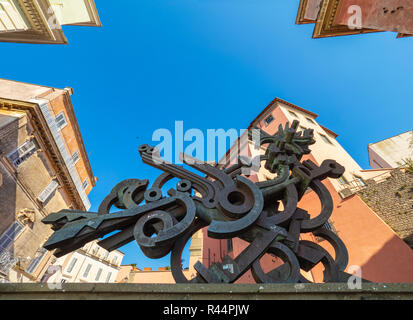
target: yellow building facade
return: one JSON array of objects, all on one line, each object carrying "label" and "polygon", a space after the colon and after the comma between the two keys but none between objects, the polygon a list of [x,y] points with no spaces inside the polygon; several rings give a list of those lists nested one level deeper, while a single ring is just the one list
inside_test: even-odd
[{"label": "yellow building facade", "polygon": [[62,25],[89,26],[99,27],[101,24],[94,0],[0,0],[0,42],[36,43],[37,44],[67,44],[68,42],[62,29]]},{"label": "yellow building facade", "polygon": [[0,280],[14,282],[38,282],[52,261],[52,252],[48,252],[41,247],[52,233],[51,228],[40,221],[49,214],[69,208],[87,211],[91,206],[87,196],[96,183],[89,161],[75,115],[70,96],[73,92],[71,88],[59,89],[0,79]]}]

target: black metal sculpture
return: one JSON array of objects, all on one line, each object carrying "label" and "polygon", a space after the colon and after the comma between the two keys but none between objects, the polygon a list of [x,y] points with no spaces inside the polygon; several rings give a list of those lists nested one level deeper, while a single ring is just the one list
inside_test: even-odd
[{"label": "black metal sculpture", "polygon": [[[99,245],[110,251],[135,240],[146,256],[156,259],[171,253],[171,270],[176,283],[233,283],[250,269],[256,283],[285,283],[310,282],[300,274],[300,270],[308,271],[321,262],[324,266],[324,282],[344,282],[350,275],[344,272],[348,262],[346,247],[337,235],[325,226],[333,211],[333,202],[330,193],[321,181],[327,178],[339,178],[344,172],[344,168],[332,160],[324,161],[319,167],[310,160],[300,162],[303,155],[310,153],[309,145],[315,143],[312,130],[297,131],[299,123],[295,120],[291,126],[280,127],[277,135],[271,136],[260,130],[260,145],[267,145],[266,153],[258,158],[271,173],[276,173],[276,179],[255,183],[241,175],[242,169],[250,166],[253,162],[243,158],[239,163],[221,170],[182,153],[180,161],[205,174],[205,178],[181,167],[162,160],[157,149],[144,144],[138,148],[143,162],[164,171],[148,190],[148,180],[128,179],[116,185],[100,206],[97,213],[65,210],[50,215],[42,221],[53,226],[54,233],[43,247],[49,250],[56,250],[54,255],[58,257],[78,249],[87,243],[113,232],[118,232],[100,241]],[[198,275],[189,281],[182,272],[181,255],[186,244],[196,232],[207,226],[208,237],[226,239],[237,237],[251,243],[235,260],[226,255],[221,263],[213,263],[208,270],[200,261],[193,265]],[[304,210],[297,207],[298,202],[310,187],[321,200],[321,213],[313,218]],[[283,260],[284,264],[266,274],[261,267],[260,260],[266,253],[274,255]],[[328,241],[335,250],[335,259],[317,243],[300,239],[300,233],[311,233]],[[175,188],[168,190],[168,197],[162,194],[162,187],[173,178],[180,179]],[[112,206],[122,210],[111,214]]]}]

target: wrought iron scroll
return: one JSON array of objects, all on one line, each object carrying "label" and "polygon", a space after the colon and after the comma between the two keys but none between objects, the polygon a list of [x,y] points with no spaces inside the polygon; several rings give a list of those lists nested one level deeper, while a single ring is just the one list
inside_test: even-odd
[{"label": "wrought iron scroll", "polygon": [[[156,259],[171,254],[171,270],[176,283],[234,283],[250,269],[256,283],[286,283],[309,282],[300,271],[311,271],[318,263],[324,266],[324,282],[343,282],[350,276],[344,272],[348,262],[348,252],[338,235],[325,227],[333,211],[332,197],[322,181],[327,178],[340,178],[345,169],[333,160],[326,160],[318,166],[310,160],[302,161],[303,155],[310,153],[309,146],[315,143],[313,130],[298,131],[298,122],[294,121],[291,126],[279,127],[278,133],[273,136],[261,131],[259,145],[266,145],[266,152],[259,159],[266,169],[275,175],[275,179],[254,183],[241,173],[241,168],[251,166],[252,161],[242,161],[238,164],[221,169],[183,154],[180,160],[203,174],[196,174],[191,170],[162,160],[156,148],[144,144],[138,148],[143,162],[164,172],[149,187],[149,180],[129,179],[118,183],[103,201],[96,213],[70,210],[63,210],[43,218],[44,223],[52,225],[54,233],[43,247],[49,250],[55,250],[54,255],[60,257],[81,247],[91,241],[112,233],[98,244],[110,252],[132,241],[136,241],[143,253],[150,258]],[[199,262],[193,266],[197,273],[193,279],[187,279],[182,271],[181,258],[185,246],[194,234],[202,228],[206,228],[208,237],[219,239],[239,238],[250,243],[237,257],[225,256],[222,261],[208,267]],[[298,203],[309,189],[321,201],[321,212],[315,216],[298,207]],[[267,253],[284,262],[270,272],[264,272],[260,261]],[[316,242],[315,238],[322,238],[333,247],[335,252],[333,256]],[[176,187],[168,190],[165,196],[161,188],[172,179],[178,179]],[[302,234],[311,234],[315,237],[307,237],[303,240]]]}]

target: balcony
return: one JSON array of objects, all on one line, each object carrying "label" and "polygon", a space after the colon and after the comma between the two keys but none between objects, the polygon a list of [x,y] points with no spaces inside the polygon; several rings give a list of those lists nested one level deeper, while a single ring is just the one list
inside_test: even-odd
[{"label": "balcony", "polygon": [[338,191],[339,195],[344,199],[349,197],[354,194],[364,189],[370,185],[374,184],[378,184],[387,180],[391,176],[391,172],[397,169],[388,169],[384,170],[376,171],[378,173],[375,175],[371,175],[372,171],[369,172],[369,177],[365,180],[361,178],[356,178],[356,179],[341,185]]}]

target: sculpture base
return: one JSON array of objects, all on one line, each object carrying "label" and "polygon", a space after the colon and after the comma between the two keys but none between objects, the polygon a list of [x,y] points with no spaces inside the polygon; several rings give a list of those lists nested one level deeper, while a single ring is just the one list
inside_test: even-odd
[{"label": "sculpture base", "polygon": [[235,285],[213,284],[82,284],[78,283],[57,285],[51,284],[7,283],[9,284],[0,284],[0,300],[21,300],[25,299],[34,300],[95,300],[100,299],[119,300],[372,300],[383,299],[400,300],[413,299],[413,283],[391,284],[362,283],[362,289],[350,289],[346,283],[314,284],[249,284]]}]

